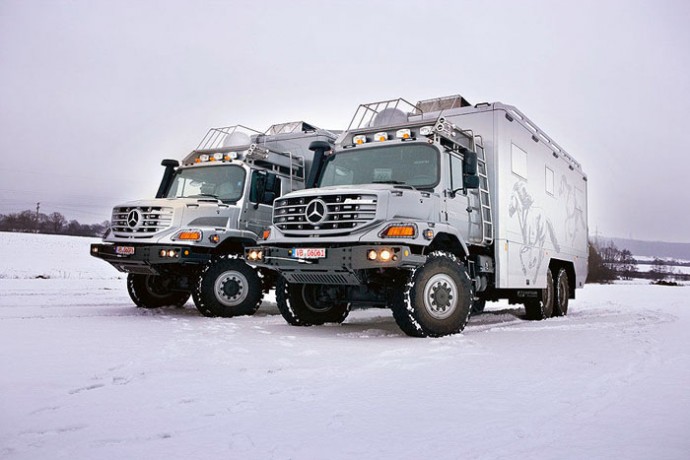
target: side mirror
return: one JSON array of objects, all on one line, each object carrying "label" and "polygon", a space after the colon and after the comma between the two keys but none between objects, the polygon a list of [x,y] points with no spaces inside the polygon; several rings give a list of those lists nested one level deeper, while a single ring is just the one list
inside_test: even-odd
[{"label": "side mirror", "polygon": [[480,182],[479,180],[479,176],[475,175],[463,175],[463,188],[467,190],[468,189],[478,189],[479,187]]},{"label": "side mirror", "polygon": [[465,150],[463,157],[463,188],[466,190],[479,188],[478,166],[477,153],[472,150]]},{"label": "side mirror", "polygon": [[277,184],[276,176],[272,174],[268,174],[266,177],[265,186],[265,191],[274,192],[276,188]]},{"label": "side mirror", "polygon": [[470,150],[465,150],[463,157],[463,171],[464,175],[476,176],[478,168],[477,165],[477,153]]}]

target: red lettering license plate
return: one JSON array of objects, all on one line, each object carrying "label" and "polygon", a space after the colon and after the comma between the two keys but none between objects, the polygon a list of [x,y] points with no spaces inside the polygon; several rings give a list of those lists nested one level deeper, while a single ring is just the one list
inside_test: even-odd
[{"label": "red lettering license plate", "polygon": [[292,248],[292,258],[308,259],[312,259],[325,258],[326,256],[326,248]]},{"label": "red lettering license plate", "polygon": [[131,246],[116,246],[115,249],[116,254],[125,255],[133,255],[135,252],[135,248]]}]

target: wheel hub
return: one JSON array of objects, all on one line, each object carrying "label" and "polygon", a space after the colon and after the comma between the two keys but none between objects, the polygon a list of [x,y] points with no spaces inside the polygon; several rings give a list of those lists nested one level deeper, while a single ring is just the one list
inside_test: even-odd
[{"label": "wheel hub", "polygon": [[248,295],[248,281],[241,273],[234,271],[223,272],[217,279],[214,286],[214,290],[217,300],[221,303],[227,306],[234,306],[243,302]]},{"label": "wheel hub", "polygon": [[435,274],[426,284],[424,295],[424,305],[431,316],[437,319],[444,319],[450,316],[453,312],[457,304],[456,294],[457,292],[457,287],[454,281],[446,274]]},{"label": "wheel hub", "polygon": [[234,279],[227,279],[223,285],[223,291],[225,295],[229,298],[236,296],[239,292],[241,288],[239,283]]},{"label": "wheel hub", "polygon": [[431,296],[433,298],[433,302],[439,309],[444,310],[450,306],[450,302],[452,299],[452,294],[449,288],[446,284],[438,285],[433,288]]}]

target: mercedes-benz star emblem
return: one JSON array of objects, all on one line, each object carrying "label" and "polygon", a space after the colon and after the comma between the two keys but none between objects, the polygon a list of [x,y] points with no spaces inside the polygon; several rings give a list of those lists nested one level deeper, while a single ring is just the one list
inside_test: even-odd
[{"label": "mercedes-benz star emblem", "polygon": [[325,202],[317,198],[308,204],[305,210],[305,216],[308,221],[313,224],[317,224],[325,220],[327,216],[327,207]]},{"label": "mercedes-benz star emblem", "polygon": [[141,214],[140,214],[139,210],[135,209],[131,211],[130,211],[127,216],[127,224],[130,228],[134,228],[138,226],[141,218]]}]

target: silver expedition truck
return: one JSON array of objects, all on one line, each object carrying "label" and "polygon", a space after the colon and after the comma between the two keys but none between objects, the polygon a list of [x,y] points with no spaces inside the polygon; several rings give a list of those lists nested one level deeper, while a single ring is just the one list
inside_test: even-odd
[{"label": "silver expedition truck", "polygon": [[481,312],[487,300],[505,299],[525,306],[527,318],[538,320],[566,314],[576,289],[583,286],[587,273],[587,179],[579,163],[515,107],[496,102],[471,105],[459,95],[411,103],[401,99],[361,105],[352,121],[318,169],[317,187],[289,193],[274,201],[273,224],[256,247],[247,248],[245,255],[251,265],[276,270],[280,275],[276,289],[277,304],[284,318],[293,326],[343,322],[352,306],[391,307],[397,325],[408,335],[422,337],[462,332],[472,312]]},{"label": "silver expedition truck", "polygon": [[[198,147],[179,163],[175,160],[164,160],[165,171],[156,198],[125,203],[114,207],[110,227],[100,244],[91,244],[91,255],[107,261],[120,271],[128,273],[127,286],[130,297],[137,306],[147,308],[184,304],[191,295],[197,308],[205,316],[252,315],[259,306],[264,292],[271,288],[274,278],[247,265],[241,257],[245,246],[255,244],[261,231],[270,224],[273,201],[287,192],[302,189],[316,178],[309,176],[313,158],[330,149],[337,135],[304,122],[275,124],[263,133],[241,126],[210,129]],[[316,152],[308,149],[313,142],[317,147]]]}]

